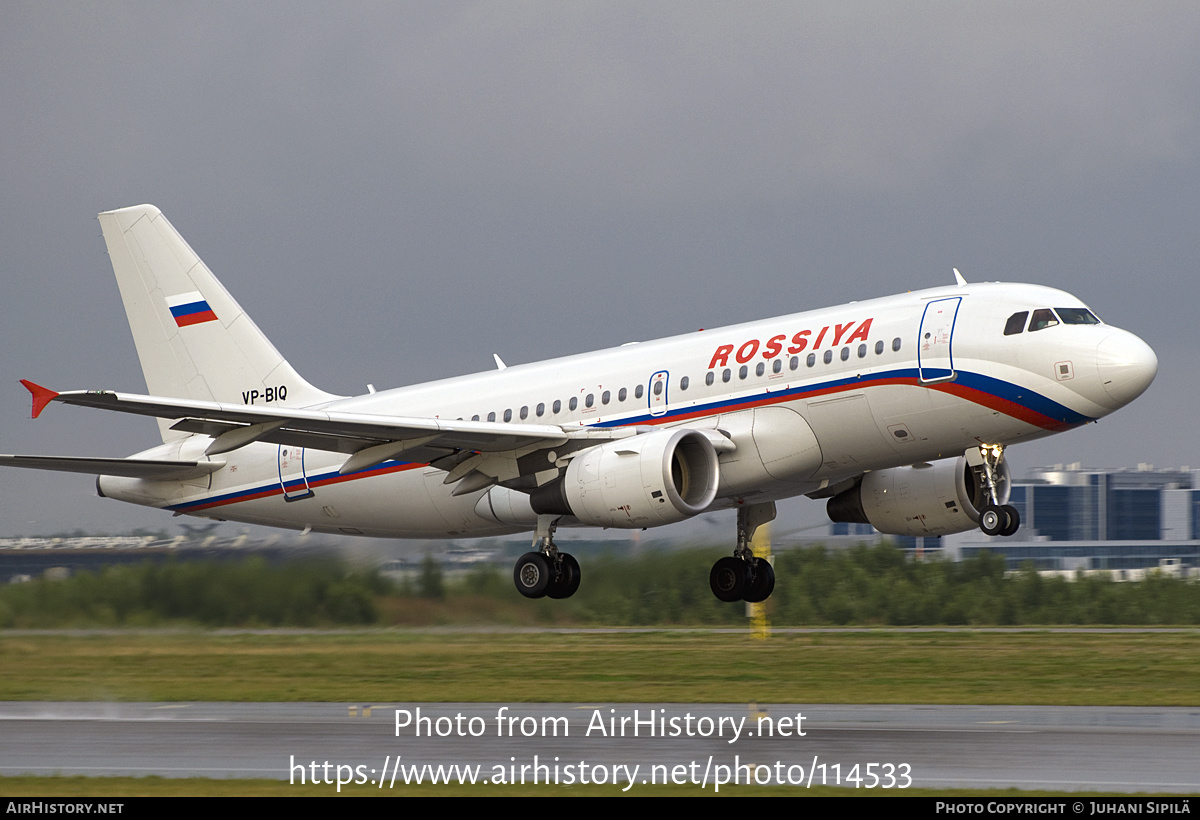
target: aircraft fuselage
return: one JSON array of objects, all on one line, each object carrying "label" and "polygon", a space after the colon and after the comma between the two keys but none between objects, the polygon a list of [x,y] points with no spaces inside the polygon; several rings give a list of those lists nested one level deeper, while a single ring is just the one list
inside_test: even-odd
[{"label": "aircraft fuselage", "polygon": [[[1062,291],[1031,285],[980,283],[915,292],[336,400],[319,407],[354,413],[556,425],[572,428],[691,428],[723,431],[735,447],[720,454],[719,487],[712,508],[810,494],[866,472],[954,457],[979,444],[1014,444],[1087,424],[1124,405],[1147,387],[1157,368],[1153,353],[1137,336],[1108,325],[1064,322],[1005,335],[1006,323],[1016,313],[1063,308],[1087,310],[1080,300]],[[469,536],[529,530],[537,520],[523,494],[498,485],[453,497],[444,470],[399,458],[357,472],[338,473],[348,454],[282,444],[254,443],[227,454],[224,469],[183,483],[103,476],[98,485],[105,496],[184,513],[276,526],[388,537]],[[134,458],[193,458],[201,455],[210,438],[197,436],[150,449]],[[249,386],[241,393],[247,406],[286,401],[290,385],[283,381],[265,388]]]}]

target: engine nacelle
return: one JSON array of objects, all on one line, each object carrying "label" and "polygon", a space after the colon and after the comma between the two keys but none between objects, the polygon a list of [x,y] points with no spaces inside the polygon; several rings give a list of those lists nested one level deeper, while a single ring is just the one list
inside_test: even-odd
[{"label": "engine nacelle", "polygon": [[[881,533],[914,536],[943,535],[966,531],[978,526],[984,499],[982,479],[977,469],[970,466],[964,457],[866,473],[856,486],[830,499],[827,505],[827,513],[832,521],[846,523],[869,523]],[[1000,461],[997,471],[998,504],[1008,503],[1010,474],[1006,461]]]},{"label": "engine nacelle", "polygon": [[599,445],[576,455],[570,462],[563,479],[533,491],[530,502],[536,513],[568,514],[589,525],[633,529],[674,523],[705,511],[715,498],[718,485],[718,459],[712,443],[703,433],[692,430],[661,430]]}]

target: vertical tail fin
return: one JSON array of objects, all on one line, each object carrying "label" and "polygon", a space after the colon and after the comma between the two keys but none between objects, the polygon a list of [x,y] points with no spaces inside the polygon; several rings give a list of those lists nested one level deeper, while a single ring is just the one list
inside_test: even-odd
[{"label": "vertical tail fin", "polygon": [[[275,403],[304,406],[337,398],[308,384],[286,361],[156,207],[141,205],[99,214],[99,219],[127,314],[149,393],[157,396],[235,403]],[[187,434],[169,430],[170,420],[159,420],[164,442]]]}]

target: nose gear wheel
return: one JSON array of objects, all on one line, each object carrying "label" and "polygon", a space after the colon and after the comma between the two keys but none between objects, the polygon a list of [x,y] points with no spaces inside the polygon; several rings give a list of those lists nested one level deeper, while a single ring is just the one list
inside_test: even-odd
[{"label": "nose gear wheel", "polygon": [[986,445],[979,446],[978,451],[983,458],[979,468],[984,499],[984,504],[980,509],[980,530],[987,536],[1013,536],[1020,527],[1020,516],[1018,510],[1010,504],[1000,504],[1001,496],[1000,489],[999,468],[1004,456],[1004,445]]}]

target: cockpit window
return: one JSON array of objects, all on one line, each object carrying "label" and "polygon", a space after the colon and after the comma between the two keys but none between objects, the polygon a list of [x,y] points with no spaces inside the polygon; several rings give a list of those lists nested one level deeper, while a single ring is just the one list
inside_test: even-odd
[{"label": "cockpit window", "polygon": [[1029,314],[1027,310],[1013,314],[1007,321],[1004,331],[1004,335],[1014,335],[1022,333],[1024,329],[1026,320]]},{"label": "cockpit window", "polygon": [[1100,324],[1099,320],[1088,309],[1076,307],[1077,308],[1056,308],[1055,311],[1064,324],[1073,325],[1077,324],[1082,325],[1091,325]]},{"label": "cockpit window", "polygon": [[1029,328],[1031,332],[1047,328],[1059,324],[1058,320],[1050,309],[1039,309],[1034,311]]}]

